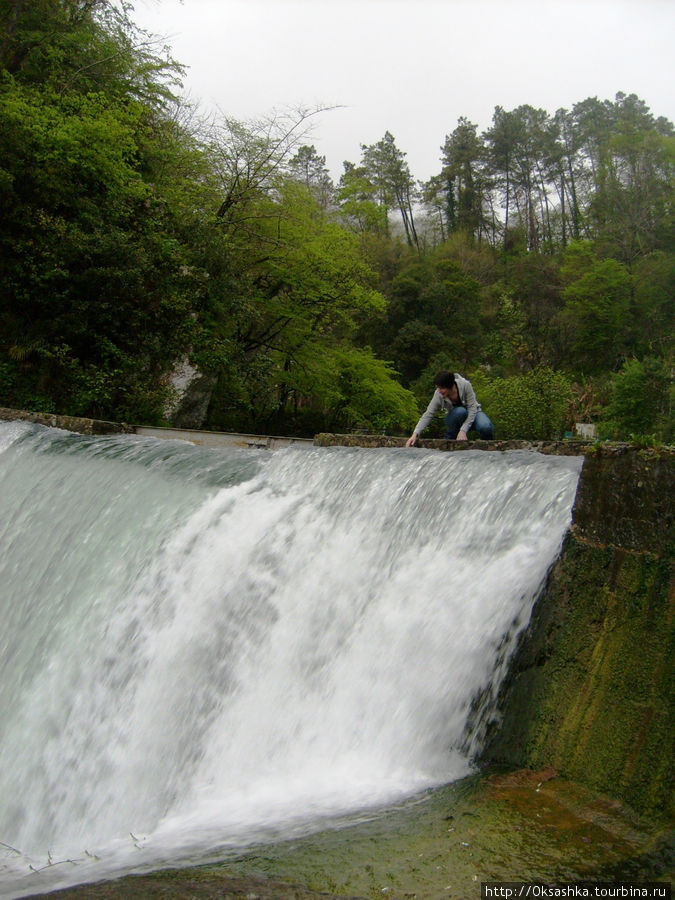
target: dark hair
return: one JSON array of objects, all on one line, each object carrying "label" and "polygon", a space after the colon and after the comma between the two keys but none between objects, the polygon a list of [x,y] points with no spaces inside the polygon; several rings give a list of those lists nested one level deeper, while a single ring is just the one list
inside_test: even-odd
[{"label": "dark hair", "polygon": [[435,386],[450,389],[455,385],[455,376],[451,372],[445,371],[440,371],[435,378]]}]

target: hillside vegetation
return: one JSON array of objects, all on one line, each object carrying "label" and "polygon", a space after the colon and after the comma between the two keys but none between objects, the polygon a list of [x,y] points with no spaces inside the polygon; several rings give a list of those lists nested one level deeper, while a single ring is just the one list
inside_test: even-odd
[{"label": "hillside vegetation", "polygon": [[[377,144],[362,146],[361,160],[347,163],[337,185],[306,134],[314,112],[302,109],[254,123],[223,118],[205,121],[180,98],[182,68],[132,23],[132,12],[104,0],[1,0],[0,10],[0,405],[148,424],[189,424],[221,430],[309,435],[321,430],[409,432],[431,394],[435,371],[446,367],[470,377],[501,438],[549,438],[561,435],[579,421],[593,421],[604,437],[672,440],[674,251],[673,204],[674,130],[634,95],[587,99],[552,113],[525,105],[509,111],[496,107],[491,127],[482,133],[464,117],[447,136],[436,176],[420,184],[388,131]],[[179,369],[192,374],[197,391],[179,404],[173,377]]]}]

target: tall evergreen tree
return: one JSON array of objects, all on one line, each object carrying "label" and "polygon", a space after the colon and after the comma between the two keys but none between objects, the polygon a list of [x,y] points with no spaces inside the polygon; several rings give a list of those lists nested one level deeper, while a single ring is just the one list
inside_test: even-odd
[{"label": "tall evergreen tree", "polygon": [[461,116],[456,128],[445,140],[442,159],[443,164],[442,177],[447,186],[447,195],[448,231],[459,230],[480,240],[485,232],[484,206],[487,185],[485,177],[484,163],[485,151],[484,146],[477,134],[477,126]]},{"label": "tall evergreen tree", "polygon": [[326,164],[326,156],[319,156],[314,145],[302,145],[288,163],[290,173],[308,188],[312,192],[323,209],[327,209],[332,199],[335,189]]},{"label": "tall evergreen tree", "polygon": [[388,211],[393,208],[398,209],[408,244],[414,247],[419,245],[414,219],[413,204],[416,197],[416,188],[403,152],[397,148],[393,135],[387,131],[382,139],[375,144],[367,146],[362,145],[362,164],[372,183],[376,186],[378,200],[381,206]]}]

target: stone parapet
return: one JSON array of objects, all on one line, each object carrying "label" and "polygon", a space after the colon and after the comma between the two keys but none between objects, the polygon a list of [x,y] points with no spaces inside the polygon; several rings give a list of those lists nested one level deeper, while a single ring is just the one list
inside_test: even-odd
[{"label": "stone parapet", "polygon": [[101,435],[119,433],[134,433],[134,427],[123,423],[117,423],[81,417],[64,416],[55,414],[33,412],[0,407],[0,420],[9,421],[25,421],[50,427],[58,428],[78,433],[92,435]]},{"label": "stone parapet", "polygon": [[[491,451],[530,450],[545,454],[564,455],[582,455],[592,446],[592,442],[582,440],[546,441],[515,440],[503,441],[494,440],[490,441],[480,440],[456,441],[441,439],[420,439],[414,449],[430,449],[449,452],[473,450]],[[369,434],[343,434],[321,433],[314,436],[314,445],[322,447],[342,446],[347,447],[378,448],[390,448],[405,447],[407,438],[403,437]]]}]

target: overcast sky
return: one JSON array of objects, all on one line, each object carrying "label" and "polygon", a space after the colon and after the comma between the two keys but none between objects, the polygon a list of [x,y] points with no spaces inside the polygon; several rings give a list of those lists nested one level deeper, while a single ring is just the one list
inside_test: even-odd
[{"label": "overcast sky", "polygon": [[461,115],[478,125],[480,132],[490,126],[496,105],[509,110],[526,103],[552,113],[589,97],[612,100],[617,92],[634,93],[647,103],[653,114],[675,120],[675,0],[135,0],[134,22],[172,45],[175,60],[187,66],[186,93],[206,111],[216,108],[237,119],[252,120],[289,107],[340,106],[317,116],[307,143],[313,143],[336,180],[343,171],[343,160],[360,161],[360,145],[376,143],[388,129],[406,155],[413,177],[425,180],[440,171],[440,148]]}]

